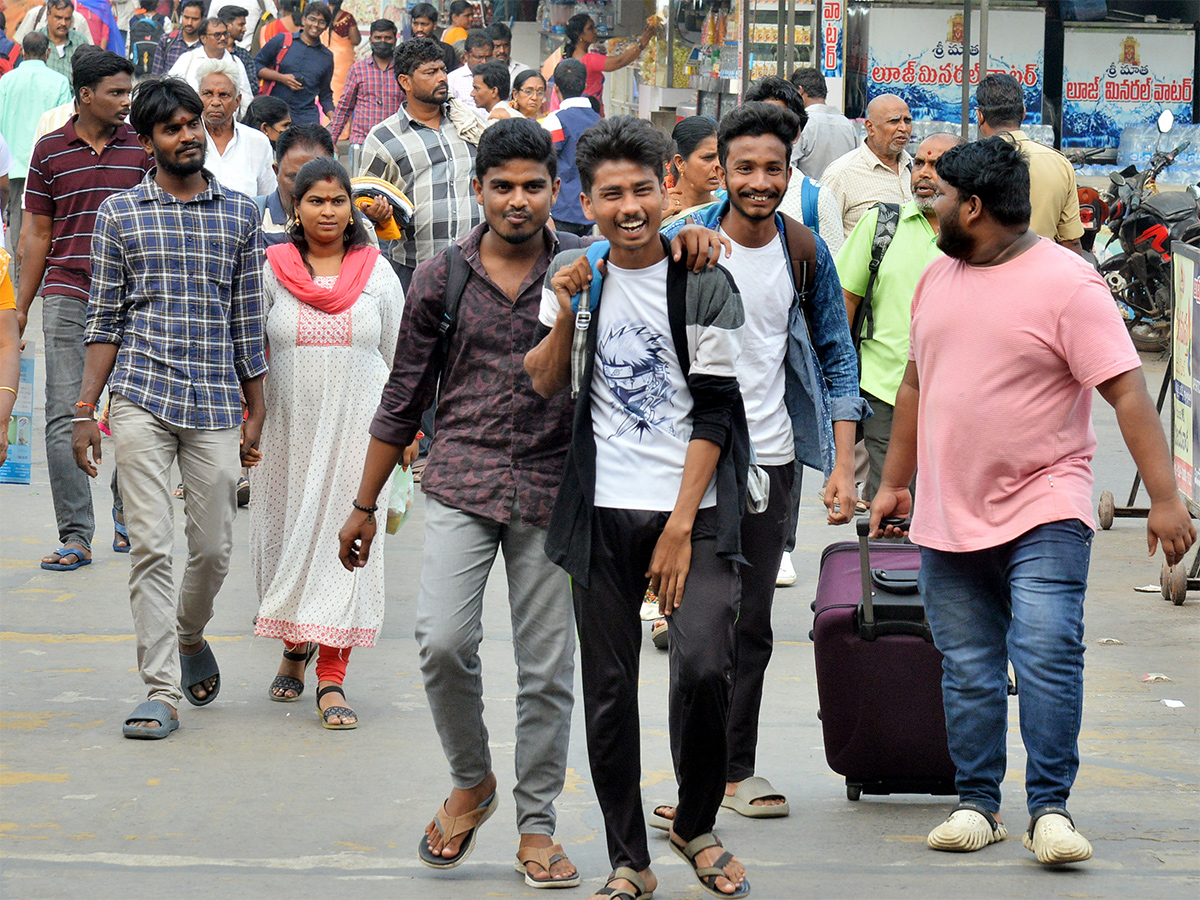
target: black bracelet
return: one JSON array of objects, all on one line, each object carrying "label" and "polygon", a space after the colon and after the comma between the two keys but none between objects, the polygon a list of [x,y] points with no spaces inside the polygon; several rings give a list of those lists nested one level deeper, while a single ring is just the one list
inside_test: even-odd
[{"label": "black bracelet", "polygon": [[378,509],[378,505],[366,506],[360,505],[356,500],[352,500],[353,507],[358,510],[368,514],[369,516],[374,514]]}]

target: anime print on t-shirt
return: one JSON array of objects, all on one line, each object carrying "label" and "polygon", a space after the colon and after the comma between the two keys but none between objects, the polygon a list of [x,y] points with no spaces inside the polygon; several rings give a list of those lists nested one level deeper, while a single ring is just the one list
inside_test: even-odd
[{"label": "anime print on t-shirt", "polygon": [[613,422],[612,438],[620,437],[632,431],[639,439],[656,429],[675,436],[674,424],[667,416],[676,392],[671,386],[663,337],[642,324],[629,322],[609,330],[598,340],[596,364],[608,384],[617,405],[610,410]]}]

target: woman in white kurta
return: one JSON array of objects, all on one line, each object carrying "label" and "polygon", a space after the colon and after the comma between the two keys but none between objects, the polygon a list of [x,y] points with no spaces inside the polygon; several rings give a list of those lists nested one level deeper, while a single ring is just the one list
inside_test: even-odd
[{"label": "woman in white kurta", "polygon": [[[373,645],[384,617],[384,557],[377,551],[366,566],[350,573],[338,562],[338,533],[356,494],[369,439],[368,429],[391,368],[403,306],[403,290],[390,264],[367,243],[362,224],[351,213],[349,178],[335,160],[320,157],[304,166],[296,178],[293,241],[268,247],[264,280],[271,367],[265,385],[267,411],[261,441],[262,463],[254,471],[254,502],[251,512],[251,557],[261,602],[254,633],[284,640],[285,658],[269,692],[271,699],[288,703],[302,694],[304,669],[319,645],[317,702],[326,728],[353,728],[358,721],[341,688],[351,647]],[[385,487],[377,503],[385,510],[389,487]]]}]

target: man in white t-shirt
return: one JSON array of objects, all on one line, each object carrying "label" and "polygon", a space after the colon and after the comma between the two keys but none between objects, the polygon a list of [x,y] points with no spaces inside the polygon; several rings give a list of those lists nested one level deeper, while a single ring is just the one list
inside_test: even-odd
[{"label": "man in white t-shirt", "polygon": [[743,323],[742,303],[728,274],[718,267],[695,275],[673,260],[660,233],[667,140],[648,123],[631,116],[602,120],[581,135],[576,151],[585,211],[608,241],[557,256],[538,319],[549,332],[524,360],[537,392],[547,398],[570,385],[578,392],[570,451],[547,533],[546,554],[572,576],[591,774],[604,819],[612,873],[607,892],[639,897],[656,889],[641,809],[637,662],[642,640],[638,612],[648,587],[670,619],[670,728],[679,781],[679,807],[669,835],[674,851],[688,860],[707,890],[741,898],[750,892],[744,868],[711,833],[722,797],[726,766],[725,728],[729,707],[739,589],[740,531],[749,443],[735,369]]},{"label": "man in white t-shirt", "polygon": [[[824,497],[831,525],[849,522],[856,501],[853,448],[857,423],[869,414],[858,388],[856,358],[835,266],[824,240],[815,235],[815,272],[806,303],[807,323],[794,317],[799,285],[789,260],[785,228],[805,228],[776,214],[789,183],[790,158],[800,119],[782,104],[765,101],[745,103],[721,119],[718,135],[718,153],[729,195],[728,200],[696,215],[697,223],[718,229],[732,241],[732,255],[723,263],[743,291],[745,322],[737,371],[756,460],[771,480],[767,510],[742,518],[741,545],[749,565],[743,568],[741,604],[736,630],[737,658],[727,738],[729,759],[723,806],[753,819],[788,815],[787,798],[755,772],[757,735],[764,680],[773,645],[771,615],[776,578],[787,541],[795,527],[792,501],[797,473],[797,433],[812,427],[790,417],[797,395],[789,390],[789,350],[803,358],[816,350],[821,382],[827,386],[835,458]],[[675,814],[671,806],[656,807],[650,823],[660,827]],[[811,345],[796,344],[796,331],[812,336]]]}]

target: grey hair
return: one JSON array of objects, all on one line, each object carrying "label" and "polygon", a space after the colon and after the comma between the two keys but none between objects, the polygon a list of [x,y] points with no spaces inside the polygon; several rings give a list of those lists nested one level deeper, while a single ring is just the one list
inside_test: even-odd
[{"label": "grey hair", "polygon": [[230,81],[237,95],[241,94],[238,75],[238,69],[239,63],[227,53],[225,56],[216,59],[208,58],[200,62],[196,70],[196,86],[198,91],[204,79],[210,75],[217,74],[226,76]]}]

